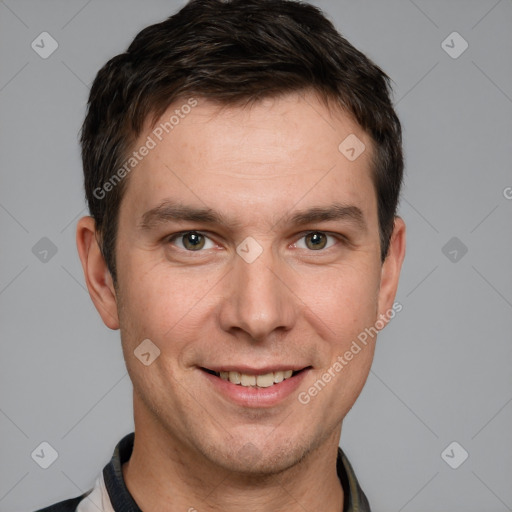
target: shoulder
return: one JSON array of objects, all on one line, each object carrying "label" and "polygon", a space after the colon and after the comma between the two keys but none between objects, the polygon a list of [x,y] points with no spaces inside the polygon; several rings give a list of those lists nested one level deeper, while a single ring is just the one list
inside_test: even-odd
[{"label": "shoulder", "polygon": [[43,509],[39,510],[35,512],[75,512],[79,504],[83,499],[84,495],[78,497],[66,500],[52,505]]}]

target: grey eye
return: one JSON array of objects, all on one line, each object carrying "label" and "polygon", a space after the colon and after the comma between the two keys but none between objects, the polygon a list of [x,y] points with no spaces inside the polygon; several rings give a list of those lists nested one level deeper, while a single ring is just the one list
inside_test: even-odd
[{"label": "grey eye", "polygon": [[312,250],[319,250],[324,248],[327,244],[327,236],[325,233],[317,232],[313,232],[305,235],[305,242],[307,247]]},{"label": "grey eye", "polygon": [[182,243],[185,249],[193,251],[199,250],[203,248],[205,244],[205,236],[196,232],[188,232],[181,236]]},{"label": "grey eye", "polygon": [[203,234],[196,231],[190,231],[186,232],[178,233],[169,238],[169,243],[173,244],[180,248],[184,250],[194,252],[198,252],[204,249],[210,249],[215,247],[214,242],[210,238]]}]

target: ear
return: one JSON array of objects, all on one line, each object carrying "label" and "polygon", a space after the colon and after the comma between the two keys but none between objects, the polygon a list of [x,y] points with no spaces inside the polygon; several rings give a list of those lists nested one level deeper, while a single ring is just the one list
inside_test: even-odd
[{"label": "ear", "polygon": [[80,218],[77,226],[76,239],[77,247],[83,270],[87,287],[91,298],[105,325],[111,329],[119,329],[119,323],[116,296],[112,278],[98,244],[96,234],[96,228],[95,221],[91,216]]},{"label": "ear", "polygon": [[394,302],[398,286],[401,267],[405,256],[406,238],[406,227],[403,219],[397,216],[394,221],[394,227],[390,241],[388,254],[382,265],[380,286],[378,304],[378,313],[381,320],[385,315],[387,324],[389,314],[389,310],[391,310]]}]

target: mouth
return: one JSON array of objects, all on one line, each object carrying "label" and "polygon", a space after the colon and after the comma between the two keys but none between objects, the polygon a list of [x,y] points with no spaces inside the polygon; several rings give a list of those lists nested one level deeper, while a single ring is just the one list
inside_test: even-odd
[{"label": "mouth", "polygon": [[275,386],[312,368],[309,366],[298,370],[290,369],[285,369],[274,371],[264,371],[260,372],[247,370],[246,372],[225,369],[217,371],[202,367],[201,370],[222,380],[238,386],[250,388],[267,388]]}]

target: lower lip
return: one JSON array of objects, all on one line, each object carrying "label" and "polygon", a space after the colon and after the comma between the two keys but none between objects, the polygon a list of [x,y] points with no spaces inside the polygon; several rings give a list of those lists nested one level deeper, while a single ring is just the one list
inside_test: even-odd
[{"label": "lower lip", "polygon": [[246,407],[257,408],[262,408],[275,406],[295,392],[309,371],[309,369],[305,369],[295,375],[278,383],[266,388],[250,387],[234,384],[229,381],[224,380],[203,370],[201,372],[219,393],[238,405]]}]

